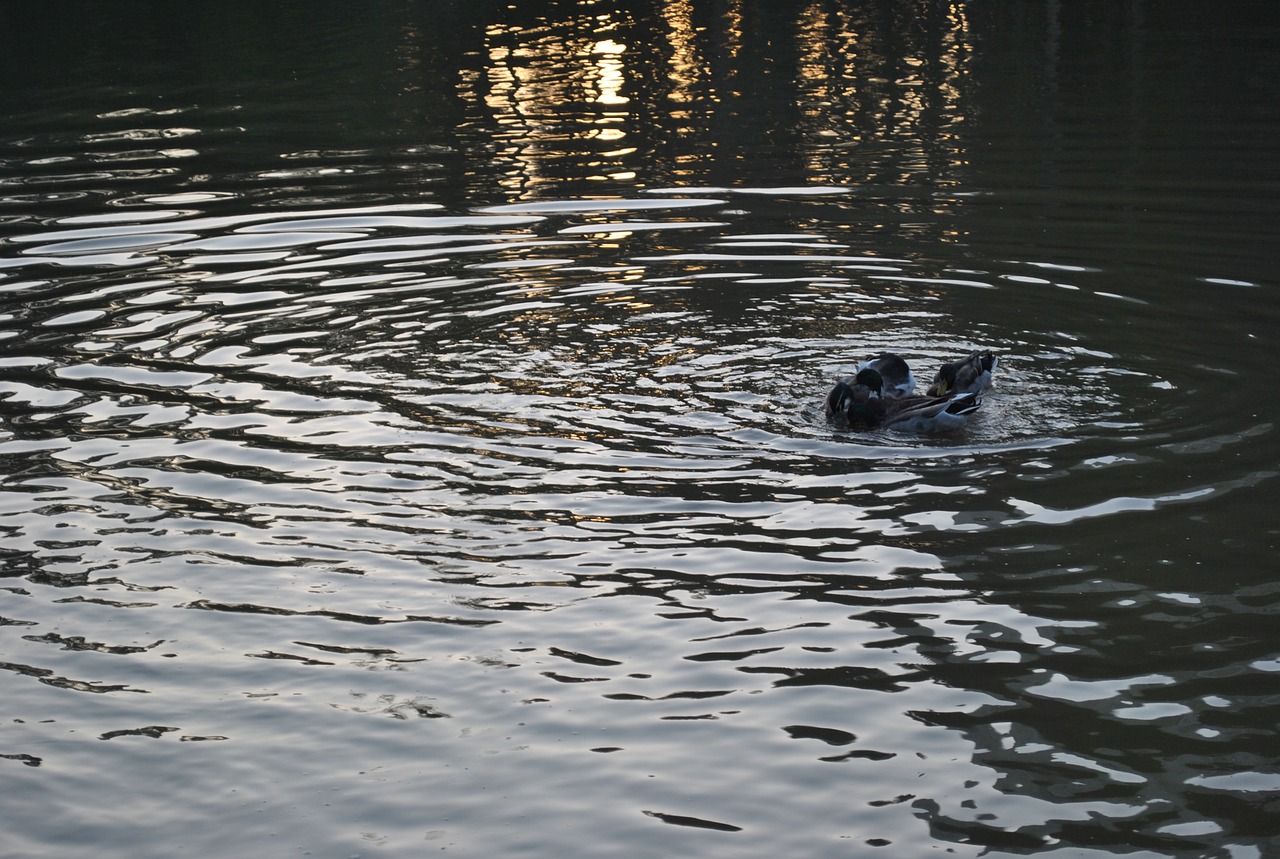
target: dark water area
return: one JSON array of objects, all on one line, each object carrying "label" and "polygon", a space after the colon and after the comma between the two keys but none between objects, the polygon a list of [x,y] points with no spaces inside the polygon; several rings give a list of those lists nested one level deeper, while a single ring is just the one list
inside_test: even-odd
[{"label": "dark water area", "polygon": [[[0,857],[345,856],[852,856],[1268,857],[1280,853],[1280,682],[1276,402],[1269,384],[1280,340],[1277,264],[1280,10],[1274,3],[1097,2],[8,4],[0,18],[0,558]],[[822,411],[831,384],[869,354],[897,350],[926,381],[940,363],[982,347],[1001,355],[996,381],[962,431],[925,434],[833,426]]]}]

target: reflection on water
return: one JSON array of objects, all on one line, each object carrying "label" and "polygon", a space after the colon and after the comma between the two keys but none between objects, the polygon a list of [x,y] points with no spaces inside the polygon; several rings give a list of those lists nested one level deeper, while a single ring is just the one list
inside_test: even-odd
[{"label": "reflection on water", "polygon": [[[700,4],[381,10],[358,22],[316,13],[303,46],[290,4],[263,13],[282,55],[264,68],[250,26],[227,51],[248,63],[179,87],[149,52],[119,74],[138,75],[137,93],[46,84],[53,108],[17,105],[0,151],[0,682],[10,713],[0,737],[13,856],[94,851],[95,855],[258,855],[267,843],[321,855],[453,849],[488,855],[578,855],[583,843],[653,855],[1019,854],[1263,857],[1276,849],[1274,489],[1276,416],[1260,379],[1277,346],[1268,234],[1234,181],[1201,181],[1166,150],[1103,145],[1125,123],[1155,120],[1143,101],[1086,117],[1073,107],[1109,71],[1113,53],[1078,50],[1092,13],[1021,4],[995,11],[958,4]],[[821,402],[833,378],[882,348],[903,352],[921,375],[977,346],[1001,353],[999,380],[964,432],[931,436],[841,430],[825,423]],[[1128,5],[1111,31],[1137,69],[1175,62],[1153,49],[1191,36]],[[1010,119],[1009,68],[1057,99]],[[1213,137],[1177,135],[1203,157],[1231,158]],[[1103,186],[1098,167],[1131,166],[1129,186]],[[1168,109],[1160,133],[1194,126],[1194,115]],[[7,11],[37,35],[39,14]],[[1231,16],[1201,40],[1229,40]],[[90,16],[113,39],[125,24]],[[1046,133],[1055,147],[1010,143]]]},{"label": "reflection on water", "polygon": [[[970,45],[964,7],[957,3],[888,13],[897,21],[884,21],[885,8],[807,5],[784,12],[732,2],[718,17],[701,15],[693,3],[679,2],[644,11],[567,6],[563,18],[491,24],[486,28],[484,65],[463,72],[460,93],[472,106],[483,106],[483,121],[477,126],[492,143],[501,187],[510,197],[539,196],[543,186],[562,187],[562,182],[635,182],[642,174],[685,185],[717,184],[730,175],[742,175],[741,161],[762,167],[783,160],[809,180],[855,181],[889,185],[928,183],[939,188],[956,184],[955,170],[968,160],[960,134]],[[745,30],[776,32],[767,56]]]}]

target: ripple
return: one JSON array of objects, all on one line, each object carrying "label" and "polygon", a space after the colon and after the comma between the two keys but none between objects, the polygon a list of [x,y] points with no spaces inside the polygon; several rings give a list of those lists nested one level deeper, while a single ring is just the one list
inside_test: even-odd
[{"label": "ripple", "polygon": [[[718,838],[782,825],[815,799],[805,784],[842,785],[827,831],[896,831],[923,821],[949,839],[1030,849],[1119,826],[1157,844],[1209,844],[1232,816],[1169,817],[1209,794],[1236,803],[1266,792],[1266,735],[1256,729],[1278,673],[1265,621],[1277,600],[1229,518],[1266,535],[1272,422],[1204,408],[1205,396],[1247,399],[1220,381],[1248,377],[1235,357],[1169,359],[1159,303],[1116,302],[1115,273],[1070,264],[940,261],[867,248],[834,223],[797,214],[786,223],[688,219],[696,206],[723,206],[727,191],[703,196],[552,200],[453,211],[433,204],[211,214],[200,199],[28,225],[3,241],[2,312],[18,346],[0,361],[3,477],[0,621],[24,731],[11,771],[98,762],[38,719],[67,712],[48,693],[130,703],[128,711],[81,710],[65,728],[122,749],[179,742],[275,755],[259,738],[306,732],[308,748],[370,743],[347,768],[367,772],[364,756],[410,787],[425,778],[402,761],[438,759],[537,813],[534,773],[573,771],[629,812],[638,837],[665,830]],[[820,406],[832,381],[867,355],[894,349],[924,372],[977,347],[1001,352],[1001,376],[964,432],[938,437],[832,428]],[[733,190],[744,206],[826,206],[846,191]],[[1151,331],[1134,346],[1095,323],[1122,305],[1144,314]],[[718,801],[724,783],[755,784],[765,760],[779,788]],[[74,262],[73,276],[23,270]],[[324,768],[317,790],[343,779]]]},{"label": "ripple", "polygon": [[606,212],[618,212],[697,208],[724,204],[724,200],[706,199],[662,198],[582,200],[556,200],[522,203],[516,203],[484,207],[477,211],[486,214],[503,214],[508,213],[561,215]]}]

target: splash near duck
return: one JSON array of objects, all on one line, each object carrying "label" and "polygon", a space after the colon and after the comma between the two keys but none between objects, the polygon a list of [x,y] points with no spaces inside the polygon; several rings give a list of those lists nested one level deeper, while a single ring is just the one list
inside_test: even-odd
[{"label": "splash near duck", "polygon": [[826,413],[829,420],[859,428],[886,428],[906,432],[924,433],[956,430],[964,426],[969,416],[981,407],[980,393],[990,386],[999,358],[989,351],[974,353],[957,361],[944,364],[939,370],[926,395],[915,395],[916,381],[905,359],[895,354],[885,353],[857,364],[855,375],[839,380],[826,398]]}]

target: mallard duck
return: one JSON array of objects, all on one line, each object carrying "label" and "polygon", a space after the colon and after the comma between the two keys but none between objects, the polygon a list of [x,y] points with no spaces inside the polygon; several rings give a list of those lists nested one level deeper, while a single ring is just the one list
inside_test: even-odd
[{"label": "mallard duck", "polygon": [[964,426],[968,415],[980,408],[981,402],[975,393],[963,393],[953,396],[906,396],[890,398],[882,396],[883,381],[879,371],[865,367],[854,377],[840,380],[829,394],[826,405],[828,418],[843,421],[852,426],[882,427],[908,432],[932,432],[952,430]]},{"label": "mallard duck", "polygon": [[916,386],[916,380],[907,363],[901,356],[891,353],[881,353],[880,355],[859,363],[856,368],[855,372],[868,369],[876,371],[881,378],[883,386],[881,396],[891,398],[908,396],[914,393]]},{"label": "mallard duck", "polygon": [[940,368],[927,392],[929,396],[945,396],[960,393],[980,393],[990,385],[1000,359],[992,351],[974,353],[957,361],[945,364]]},{"label": "mallard duck", "polygon": [[856,376],[846,377],[838,381],[829,394],[826,403],[826,415],[829,420],[843,419],[852,423],[878,423],[875,413],[867,406],[872,399],[879,399],[883,386],[882,376],[876,370],[865,368],[858,371]]}]

